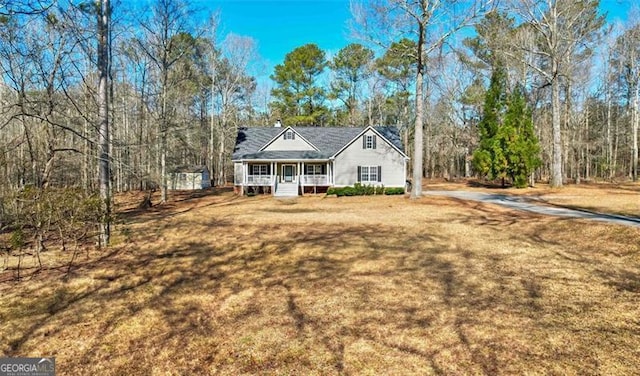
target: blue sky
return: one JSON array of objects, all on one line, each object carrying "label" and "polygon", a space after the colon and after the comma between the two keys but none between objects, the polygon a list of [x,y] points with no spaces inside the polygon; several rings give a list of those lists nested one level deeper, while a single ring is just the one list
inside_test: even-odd
[{"label": "blue sky", "polygon": [[[296,48],[308,43],[315,43],[331,56],[341,48],[352,42],[349,35],[348,22],[351,18],[350,0],[200,0],[194,2],[199,6],[211,11],[220,10],[222,35],[230,33],[251,37],[257,41],[259,54],[265,61],[267,70],[265,76],[271,75],[275,65],[283,62],[286,54]],[[629,9],[636,0],[601,0],[601,9],[607,12],[609,22],[625,19]]]},{"label": "blue sky", "polygon": [[201,4],[212,10],[219,9],[221,13],[221,30],[223,34],[229,32],[240,35],[252,37],[256,40],[261,57],[265,59],[269,68],[282,63],[286,54],[297,47],[310,43],[315,43],[322,49],[330,53],[335,52],[349,43],[347,22],[351,17],[349,0],[310,0],[306,1],[294,0],[203,0]]}]

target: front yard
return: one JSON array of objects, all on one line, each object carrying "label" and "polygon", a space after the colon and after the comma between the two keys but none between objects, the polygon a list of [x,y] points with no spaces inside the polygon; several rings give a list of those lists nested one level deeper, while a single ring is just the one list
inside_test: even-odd
[{"label": "front yard", "polygon": [[335,198],[313,197],[283,200],[260,196],[243,199],[226,193],[188,199],[148,211],[123,214],[113,249],[80,257],[77,267],[64,279],[66,268],[54,268],[38,274],[29,280],[0,282],[0,356],[55,356],[59,375],[272,374],[295,375],[360,374],[428,375],[433,374],[634,374],[640,367],[640,229],[547,217],[495,207],[431,197],[415,201],[395,196]]}]

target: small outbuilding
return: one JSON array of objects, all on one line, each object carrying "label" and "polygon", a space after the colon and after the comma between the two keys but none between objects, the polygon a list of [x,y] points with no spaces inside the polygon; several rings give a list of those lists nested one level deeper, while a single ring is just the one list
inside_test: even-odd
[{"label": "small outbuilding", "polygon": [[207,166],[202,165],[200,166],[195,166],[179,166],[172,170],[169,175],[169,189],[174,190],[193,190],[211,188],[210,174]]}]

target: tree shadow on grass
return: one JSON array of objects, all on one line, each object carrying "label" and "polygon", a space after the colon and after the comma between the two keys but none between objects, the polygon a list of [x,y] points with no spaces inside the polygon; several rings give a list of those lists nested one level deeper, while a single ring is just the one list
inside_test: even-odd
[{"label": "tree shadow on grass", "polygon": [[[136,234],[131,245],[78,266],[75,276],[91,279],[86,285],[58,284],[51,295],[9,299],[16,309],[2,319],[23,323],[13,327],[21,332],[0,348],[5,355],[18,355],[68,343],[63,339],[84,331],[84,348],[56,348],[61,374],[76,374],[113,364],[112,373],[144,374],[152,370],[168,369],[176,373],[224,374],[287,373],[357,374],[362,373],[466,373],[489,374],[544,370],[556,363],[576,372],[599,361],[586,346],[617,346],[622,361],[633,353],[624,343],[601,338],[599,323],[584,322],[580,336],[574,334],[575,349],[558,353],[547,337],[572,331],[593,312],[575,312],[573,317],[554,316],[557,309],[577,307],[582,300],[603,305],[575,289],[560,293],[552,288],[566,277],[545,271],[543,260],[576,268],[585,268],[575,260],[559,257],[552,250],[567,244],[542,235],[559,224],[533,214],[509,212],[453,200],[465,209],[448,219],[453,223],[495,231],[496,237],[508,230],[515,234],[502,243],[513,247],[523,242],[538,243],[537,254],[475,246],[461,238],[440,233],[442,218],[424,219],[418,228],[401,231],[394,225],[371,226],[351,223],[300,225],[289,231],[279,224],[242,223],[242,230],[230,219],[187,220],[171,224],[173,231],[198,234],[185,241],[163,242],[137,247],[152,241],[154,233]],[[600,265],[601,276],[586,270],[592,284],[629,277],[610,265]],[[604,315],[617,304],[611,302],[598,313]],[[48,342],[48,338],[61,338],[61,342]],[[280,213],[291,216],[302,213]]]}]

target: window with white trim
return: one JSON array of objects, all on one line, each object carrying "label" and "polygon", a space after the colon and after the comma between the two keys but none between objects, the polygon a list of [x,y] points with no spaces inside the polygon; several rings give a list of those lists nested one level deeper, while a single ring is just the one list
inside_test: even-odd
[{"label": "window with white trim", "polygon": [[257,165],[252,165],[252,175],[268,175],[268,166],[265,164],[261,164]]},{"label": "window with white trim", "polygon": [[376,183],[381,182],[381,166],[358,166],[358,181],[365,183]]},{"label": "window with white trim", "polygon": [[364,135],[363,138],[363,149],[376,149],[376,136],[374,135]]},{"label": "window with white trim", "polygon": [[323,170],[322,165],[318,164],[307,164],[306,166],[305,164],[306,174],[307,175],[321,175],[323,174],[322,170]]},{"label": "window with white trim", "polygon": [[284,133],[284,140],[293,140],[295,139],[295,135],[293,131],[289,130]]},{"label": "window with white trim", "polygon": [[369,181],[372,182],[378,182],[378,167],[376,166],[369,166]]},{"label": "window with white trim", "polygon": [[360,181],[365,182],[369,181],[369,166],[361,166],[361,168]]}]

